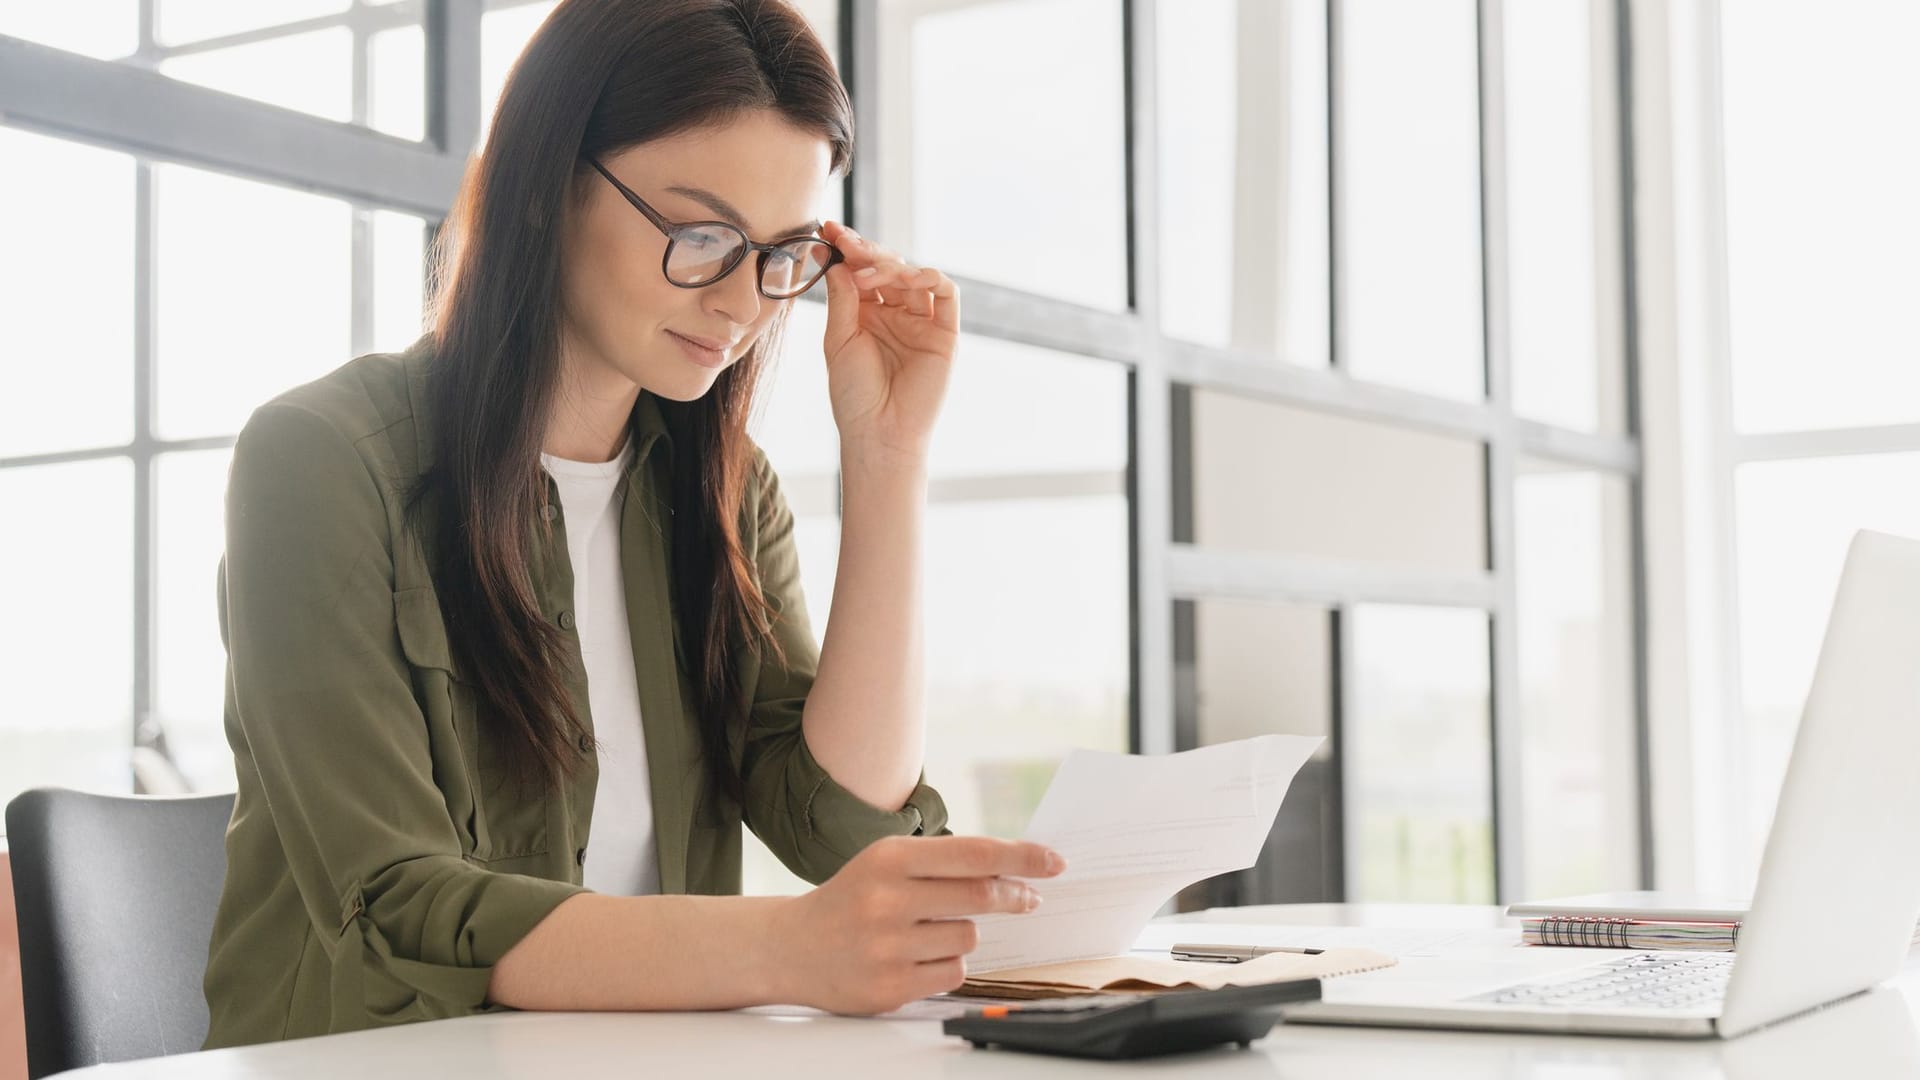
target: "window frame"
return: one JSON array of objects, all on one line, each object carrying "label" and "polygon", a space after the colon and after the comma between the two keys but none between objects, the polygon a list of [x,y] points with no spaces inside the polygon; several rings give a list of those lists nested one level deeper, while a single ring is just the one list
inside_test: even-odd
[{"label": "window frame", "polygon": [[[1592,0],[1612,27],[1610,84],[1595,87],[1612,119],[1595,166],[1614,181],[1596,201],[1607,219],[1597,273],[1618,275],[1626,425],[1618,436],[1561,428],[1514,414],[1508,329],[1501,0],[1477,2],[1485,400],[1467,403],[1355,379],[1341,364],[1341,118],[1340,0],[1328,3],[1330,368],[1290,367],[1277,353],[1217,348],[1162,335],[1157,320],[1159,270],[1155,50],[1161,0],[1113,0],[1122,10],[1129,309],[1112,313],[965,278],[964,331],[1120,363],[1128,371],[1130,646],[1129,743],[1136,753],[1164,753],[1186,748],[1176,671],[1182,660],[1175,603],[1221,597],[1332,604],[1339,654],[1351,657],[1350,622],[1339,613],[1357,603],[1437,603],[1478,608],[1490,616],[1495,896],[1512,901],[1525,882],[1516,816],[1521,805],[1514,541],[1515,473],[1523,456],[1622,477],[1631,485],[1637,834],[1642,886],[1654,876],[1648,751],[1637,326],[1629,0]],[[153,162],[178,162],[340,197],[355,204],[353,333],[356,350],[365,347],[372,322],[371,212],[385,208],[424,216],[431,234],[449,211],[469,154],[480,140],[480,17],[527,0],[416,0],[380,7],[358,1],[343,14],[293,24],[298,31],[343,24],[355,29],[355,120],[367,116],[366,50],[373,31],[419,20],[426,43],[426,140],[414,142],[178,82],[134,63],[95,60],[0,36],[0,112],[12,126],[134,153],[138,158],[135,435],[128,445],[0,459],[0,469],[111,456],[135,461],[135,658],[132,745],[165,747],[153,723],[154,461],[167,452],[232,446],[233,436],[164,442],[153,437]],[[1191,424],[1183,424],[1184,395],[1191,386],[1479,441],[1486,447],[1488,566],[1466,576],[1216,551],[1177,539],[1191,488]],[[845,220],[857,227],[880,219],[885,128],[879,112],[881,17],[977,0],[838,0],[838,52],[862,134],[846,192]],[[933,485],[931,500],[1044,496],[1058,485],[968,480]],[[1353,700],[1351,663],[1338,665],[1331,730],[1340,731],[1340,702]],[[142,58],[155,63],[154,0],[141,0]],[[272,35],[255,31],[189,46],[197,51]],[[1330,825],[1351,852],[1350,805]],[[1335,895],[1345,895],[1344,873],[1336,870]]]}]

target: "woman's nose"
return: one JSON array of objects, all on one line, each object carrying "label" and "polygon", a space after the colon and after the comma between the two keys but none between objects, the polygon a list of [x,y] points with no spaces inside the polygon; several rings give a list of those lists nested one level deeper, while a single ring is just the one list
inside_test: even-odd
[{"label": "woman's nose", "polygon": [[758,289],[759,261],[754,253],[749,252],[728,276],[702,290],[710,296],[708,304],[709,310],[724,315],[737,325],[750,325],[758,316],[761,304],[765,299]]}]

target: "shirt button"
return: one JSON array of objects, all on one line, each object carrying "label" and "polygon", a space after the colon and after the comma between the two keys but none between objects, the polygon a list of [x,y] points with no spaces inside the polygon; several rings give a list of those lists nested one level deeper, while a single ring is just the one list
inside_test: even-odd
[{"label": "shirt button", "polygon": [[585,847],[584,846],[576,850],[576,866],[584,866]]},{"label": "shirt button", "polygon": [[551,522],[558,516],[558,508],[550,503],[542,507],[541,515],[544,520]]},{"label": "shirt button", "polygon": [[578,739],[578,746],[582,753],[592,753],[594,750],[594,739],[591,734],[582,732]]},{"label": "shirt button", "polygon": [[572,630],[575,626],[575,619],[573,613],[569,610],[562,610],[558,616],[558,623],[561,628],[565,630]]}]

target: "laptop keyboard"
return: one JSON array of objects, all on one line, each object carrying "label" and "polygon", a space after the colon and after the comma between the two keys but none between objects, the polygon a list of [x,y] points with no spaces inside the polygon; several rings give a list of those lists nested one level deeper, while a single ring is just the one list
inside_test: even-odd
[{"label": "laptop keyboard", "polygon": [[1478,1003],[1522,1006],[1678,1009],[1690,1009],[1719,1003],[1724,994],[1734,955],[1728,953],[1681,956],[1640,954],[1611,961],[1586,969],[1592,973],[1570,978],[1558,977],[1553,981],[1526,981],[1466,999]]}]

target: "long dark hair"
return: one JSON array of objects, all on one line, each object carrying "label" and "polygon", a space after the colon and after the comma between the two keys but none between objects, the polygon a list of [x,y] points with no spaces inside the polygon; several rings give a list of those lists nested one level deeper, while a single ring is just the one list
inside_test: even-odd
[{"label": "long dark hair", "polygon": [[[545,490],[538,458],[560,377],[563,218],[586,160],[765,107],[828,140],[836,174],[852,159],[853,120],[849,100],[828,55],[806,22],[781,0],[563,0],[532,38],[507,80],[482,154],[471,165],[441,245],[434,354],[429,376],[434,462],[416,495],[435,504],[430,545],[438,594],[454,652],[472,676],[490,737],[498,739],[515,778],[548,789],[579,767],[584,726],[566,687],[565,636],[545,621],[527,560]],[[777,345],[785,314],[695,402],[659,401],[672,443],[672,599],[711,778],[737,803],[743,788],[728,733],[747,713],[739,648],[779,650],[769,631],[774,612],[758,588],[739,530],[751,450],[745,428],[762,366]]]}]

